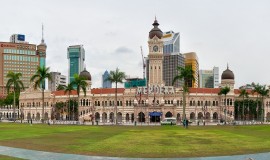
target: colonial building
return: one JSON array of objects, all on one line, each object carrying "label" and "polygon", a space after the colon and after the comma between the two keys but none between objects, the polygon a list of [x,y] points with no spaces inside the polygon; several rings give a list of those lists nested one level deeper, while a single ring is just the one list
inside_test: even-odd
[{"label": "colonial building", "polygon": [[[75,91],[70,94],[70,96],[62,91],[45,91],[45,118],[48,119],[55,118],[54,107],[57,102],[67,102],[69,98],[79,100],[79,110],[77,118],[81,121],[91,118],[93,120],[98,121],[101,123],[112,123],[114,120],[114,114],[117,113],[117,121],[121,123],[131,123],[135,121],[145,123],[159,122],[166,117],[176,117],[179,122],[183,116],[183,109],[182,88],[175,88],[172,86],[166,86],[162,78],[163,72],[163,43],[162,36],[163,32],[159,29],[157,20],[155,20],[153,24],[154,28],[149,33],[148,46],[149,44],[149,52],[148,57],[149,61],[148,76],[149,74],[148,85],[144,87],[124,88],[117,88],[117,101],[115,101],[115,88],[91,88],[91,74],[85,70],[81,72],[80,76],[86,77],[88,85],[85,97],[82,90],[78,99],[77,94]],[[225,120],[230,121],[234,120],[235,115],[234,102],[239,96],[239,90],[234,88],[235,81],[233,72],[228,68],[222,73],[221,80],[221,87],[229,86],[231,90],[226,96],[226,102],[224,95],[219,95],[220,89],[218,88],[190,88],[186,98],[186,116],[190,121],[195,122],[204,120],[207,122],[217,122],[222,119]],[[20,110],[25,119],[33,118],[34,119],[40,120],[40,114],[42,110],[41,90],[35,90],[31,87],[20,94]],[[270,119],[270,99],[268,98],[264,100],[264,119]],[[64,112],[62,117],[66,117],[67,113]],[[117,112],[115,112],[116,106],[117,104]]]}]

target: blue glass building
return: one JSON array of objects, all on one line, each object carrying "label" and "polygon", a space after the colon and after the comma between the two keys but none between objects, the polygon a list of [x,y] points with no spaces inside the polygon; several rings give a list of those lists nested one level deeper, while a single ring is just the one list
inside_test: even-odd
[{"label": "blue glass building", "polygon": [[109,72],[106,70],[102,76],[102,88],[112,88],[112,84],[109,80],[108,82],[107,79],[109,76]]},{"label": "blue glass building", "polygon": [[74,74],[78,74],[78,75],[83,71],[84,67],[85,55],[85,51],[83,47],[83,45],[76,45],[72,46],[69,46],[67,50],[67,55],[69,66],[68,75],[69,83],[71,83],[74,79]]}]

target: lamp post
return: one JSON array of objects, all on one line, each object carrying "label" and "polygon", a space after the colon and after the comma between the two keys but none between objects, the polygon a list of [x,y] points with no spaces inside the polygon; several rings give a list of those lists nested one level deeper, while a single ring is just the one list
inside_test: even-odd
[{"label": "lamp post", "polygon": [[207,106],[206,105],[202,107],[202,110],[204,114],[203,117],[203,124],[205,127],[205,119],[206,119],[205,115],[205,111],[207,111]]}]

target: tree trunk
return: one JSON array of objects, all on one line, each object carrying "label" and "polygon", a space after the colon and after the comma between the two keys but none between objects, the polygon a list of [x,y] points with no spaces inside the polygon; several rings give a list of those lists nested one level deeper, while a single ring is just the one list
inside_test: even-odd
[{"label": "tree trunk", "polygon": [[186,93],[187,92],[183,91],[183,120],[186,120],[186,116],[185,112],[186,106]]},{"label": "tree trunk", "polygon": [[43,124],[45,119],[44,114],[44,90],[42,86],[42,122]]},{"label": "tree trunk", "polygon": [[262,112],[261,117],[262,115],[261,120],[263,123],[264,121],[264,97],[262,95],[262,106],[261,104],[262,107],[261,108]]},{"label": "tree trunk", "polygon": [[14,96],[13,109],[13,119],[15,123],[16,120],[15,111],[16,113],[15,109],[16,105],[15,102],[16,104],[15,95],[15,85],[14,88]]},{"label": "tree trunk", "polygon": [[243,117],[242,119],[244,122],[245,117],[244,119],[245,116],[244,111],[244,96],[243,99],[243,104],[242,113]]},{"label": "tree trunk", "polygon": [[117,126],[117,81],[116,83],[115,96],[115,123]]},{"label": "tree trunk", "polygon": [[227,109],[226,104],[227,106],[226,94],[225,95],[225,126],[227,122]]},{"label": "tree trunk", "polygon": [[68,109],[68,120],[71,120],[70,116],[71,118],[70,113],[70,91],[69,93],[69,100],[68,104],[69,102]]},{"label": "tree trunk", "polygon": [[[78,110],[77,117],[79,121],[79,112],[80,100],[80,95],[78,93],[78,108],[77,108]],[[75,113],[75,110],[74,111]]]}]

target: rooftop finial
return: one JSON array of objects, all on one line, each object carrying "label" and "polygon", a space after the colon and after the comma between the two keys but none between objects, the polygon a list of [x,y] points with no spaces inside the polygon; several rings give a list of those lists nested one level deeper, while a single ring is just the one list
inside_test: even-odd
[{"label": "rooftop finial", "polygon": [[44,43],[44,32],[43,34],[44,30],[44,27],[42,22],[42,38],[41,43]]},{"label": "rooftop finial", "polygon": [[227,69],[229,69],[228,62],[227,64]]}]

